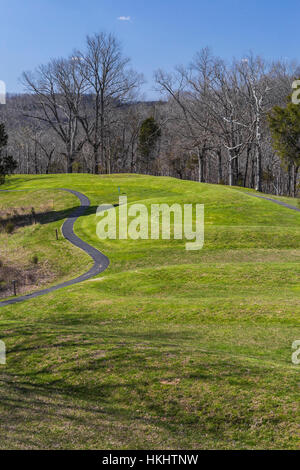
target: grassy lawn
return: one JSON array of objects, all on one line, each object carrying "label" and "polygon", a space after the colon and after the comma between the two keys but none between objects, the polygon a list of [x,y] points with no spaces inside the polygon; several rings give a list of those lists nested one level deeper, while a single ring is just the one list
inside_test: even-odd
[{"label": "grassy lawn", "polygon": [[239,187],[235,189],[237,189],[240,191],[245,191],[243,192],[251,193],[265,197],[269,197],[269,198],[281,201],[296,207],[300,207],[299,204],[299,198],[297,198],[285,196],[267,195],[264,193],[259,192],[254,189],[247,188],[241,187]]},{"label": "grassy lawn", "polygon": [[[81,191],[91,199],[91,208],[75,225],[76,234],[105,253],[111,260],[109,268],[97,278],[30,301],[0,309],[0,337],[7,345],[7,364],[0,366],[1,449],[187,449],[299,449],[300,418],[299,407],[300,366],[291,363],[291,343],[300,337],[300,213],[227,187],[176,180],[171,178],[130,175],[97,176],[89,175],[32,175],[12,177],[3,189],[27,189],[19,193],[0,193],[0,207],[44,207],[50,202],[58,217],[45,219],[43,223],[18,228],[13,234],[0,234],[1,256],[19,263],[13,252],[24,253],[24,259],[30,260],[35,253],[50,266],[51,277],[44,282],[51,284],[84,272],[91,263],[85,254],[61,239],[57,243],[52,233],[62,225],[67,212],[79,203],[74,196],[55,190],[62,187]],[[185,251],[185,240],[98,240],[96,233],[96,207],[102,203],[118,203],[118,189],[127,194],[129,205],[137,201],[145,203],[205,203],[205,244],[201,251]]]},{"label": "grassy lawn", "polygon": [[[60,233],[62,222],[72,210],[79,205],[78,199],[71,194],[63,191],[38,189],[32,190],[0,193],[0,212],[1,216],[0,244],[1,248],[0,253],[0,297],[8,297],[11,293],[13,279],[17,280],[17,289],[20,294],[38,289],[42,286],[56,284],[58,280],[66,280],[78,273],[78,263],[83,271],[93,264],[88,256],[65,240]],[[5,228],[9,220],[13,221],[13,234],[7,233]],[[56,228],[60,239],[56,240]],[[35,214],[34,219],[32,217],[32,208]]]}]

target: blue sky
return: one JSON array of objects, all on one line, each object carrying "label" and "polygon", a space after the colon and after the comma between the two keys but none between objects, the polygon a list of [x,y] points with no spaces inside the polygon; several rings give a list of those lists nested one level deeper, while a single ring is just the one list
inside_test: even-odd
[{"label": "blue sky", "polygon": [[269,59],[277,58],[294,59],[300,58],[298,34],[299,28],[298,2],[294,0],[120,0],[0,0],[0,49],[1,53],[0,66],[0,79],[6,82],[8,92],[21,92],[22,87],[19,80],[22,71],[34,69],[37,65],[47,62],[50,58],[68,55],[74,49],[83,46],[86,35],[103,30],[115,33],[123,44],[125,54],[131,58],[133,67],[144,74],[147,80],[144,90],[148,99],[155,97],[153,90],[153,71],[158,68],[170,69],[175,65],[189,62],[197,50],[210,45],[214,53],[228,59],[234,57],[241,57],[250,50]]}]

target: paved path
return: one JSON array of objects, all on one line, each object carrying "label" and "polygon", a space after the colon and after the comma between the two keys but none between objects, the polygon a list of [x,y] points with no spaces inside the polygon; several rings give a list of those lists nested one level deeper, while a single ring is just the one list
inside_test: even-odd
[{"label": "paved path", "polygon": [[65,287],[82,282],[97,275],[105,270],[109,264],[109,259],[99,251],[76,236],[74,232],[74,223],[86,210],[90,205],[90,201],[86,196],[79,192],[67,189],[62,189],[76,195],[80,201],[81,206],[77,208],[63,224],[62,229],[63,236],[74,245],[78,247],[84,251],[93,259],[94,263],[93,267],[87,272],[74,279],[62,283],[36,292],[7,300],[0,301],[0,308],[6,306],[41,296]]},{"label": "paved path", "polygon": [[274,199],[259,195],[251,193],[246,192],[246,194],[251,196],[264,199],[280,205],[290,209],[295,210],[299,212],[300,212],[300,208],[298,208],[295,206],[291,205],[279,200]]},{"label": "paved path", "polygon": [[[64,223],[62,227],[62,233],[67,240],[87,253],[94,261],[93,267],[87,272],[74,279],[65,282],[49,288],[34,292],[35,293],[13,298],[8,300],[0,301],[0,308],[4,306],[10,305],[37,297],[41,296],[46,294],[71,285],[76,284],[89,279],[104,271],[109,266],[109,259],[99,251],[76,236],[74,232],[74,223],[86,210],[90,205],[89,199],[83,194],[73,190],[62,189],[73,194],[79,198],[81,204]],[[299,208],[278,200],[247,192],[248,195],[264,199],[296,211],[300,212],[300,208]]]}]

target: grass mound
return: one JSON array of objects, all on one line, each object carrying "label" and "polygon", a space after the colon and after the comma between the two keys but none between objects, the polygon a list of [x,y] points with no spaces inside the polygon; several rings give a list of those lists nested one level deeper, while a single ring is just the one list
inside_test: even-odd
[{"label": "grass mound", "polygon": [[[89,262],[86,256],[66,242],[53,240],[53,230],[61,225],[68,209],[74,207],[75,197],[53,190],[63,187],[78,190],[91,198],[91,209],[74,225],[77,235],[106,254],[112,263],[100,277],[15,306],[0,309],[1,339],[5,341],[8,349],[7,366],[1,368],[1,428],[7,439],[1,442],[1,448],[141,448],[294,449],[299,446],[299,367],[291,363],[291,343],[300,337],[299,265],[300,214],[262,199],[252,197],[234,188],[138,175],[93,176],[89,175],[14,176],[9,183],[8,189],[29,189],[35,193],[0,193],[0,199],[13,207],[30,206],[36,191],[60,198],[55,205],[55,212],[63,211],[60,219],[18,229],[13,235],[4,235],[26,251],[28,258],[35,253],[57,266],[56,279],[82,273]],[[96,233],[96,208],[102,203],[118,203],[118,188],[127,195],[129,205],[140,200],[148,206],[152,203],[205,203],[205,245],[201,251],[185,251],[185,240],[98,240]],[[20,194],[29,201],[19,201]]]}]

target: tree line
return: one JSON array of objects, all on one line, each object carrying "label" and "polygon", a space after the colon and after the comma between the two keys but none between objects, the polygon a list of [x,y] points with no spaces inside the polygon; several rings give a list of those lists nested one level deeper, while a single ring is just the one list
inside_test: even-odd
[{"label": "tree line", "polygon": [[298,64],[281,61],[269,63],[260,57],[250,54],[241,60],[233,60],[229,63],[213,55],[208,48],[201,49],[188,65],[175,67],[173,71],[156,70],[155,75],[156,89],[161,92],[161,101],[146,102],[141,98],[140,90],[145,78],[131,68],[129,59],[124,56],[120,43],[112,34],[102,33],[87,37],[84,50],[76,50],[67,58],[54,59],[32,72],[24,72],[22,79],[27,93],[8,97],[6,106],[0,106],[0,121],[4,121],[9,137],[7,151],[16,161],[16,172],[27,173],[88,172],[92,173],[133,172],[176,177],[204,182],[244,186],[275,194],[296,195],[300,162],[300,106],[291,102],[292,83],[300,74]]}]

